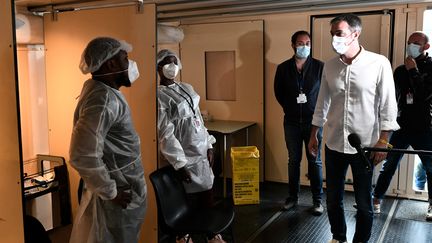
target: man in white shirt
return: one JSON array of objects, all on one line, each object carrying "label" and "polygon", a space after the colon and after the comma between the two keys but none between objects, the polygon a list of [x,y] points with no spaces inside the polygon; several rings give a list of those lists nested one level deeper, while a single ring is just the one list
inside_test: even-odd
[{"label": "man in white shirt", "polygon": [[[354,191],[357,205],[356,228],[353,242],[367,242],[370,237],[373,218],[372,201],[372,169],[368,169],[364,162],[371,163],[362,158],[348,142],[348,135],[355,133],[359,135],[362,146],[385,148],[388,144],[390,132],[399,128],[396,121],[397,113],[397,106],[391,65],[386,57],[365,50],[358,42],[362,27],[360,18],[352,14],[343,14],[331,20],[331,34],[333,39],[332,46],[338,56],[325,63],[320,90],[312,122],[313,126],[308,147],[312,154],[317,154],[317,131],[327,122],[327,136],[325,156],[326,170],[327,200],[327,210],[333,236],[332,242],[346,242],[346,225],[343,206],[344,183],[348,165],[352,168]],[[380,162],[386,157],[386,153],[378,152],[371,154],[369,158],[375,164]]]}]

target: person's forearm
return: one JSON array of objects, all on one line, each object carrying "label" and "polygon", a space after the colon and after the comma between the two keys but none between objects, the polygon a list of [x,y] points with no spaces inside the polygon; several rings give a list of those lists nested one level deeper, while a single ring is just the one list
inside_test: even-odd
[{"label": "person's forearm", "polygon": [[381,131],[379,139],[379,141],[377,142],[386,143],[388,144],[390,139],[390,137],[392,133],[392,131]]},{"label": "person's forearm", "polygon": [[313,125],[312,125],[310,137],[312,140],[312,138],[315,139],[317,138],[317,134],[319,129],[320,129],[320,127]]}]

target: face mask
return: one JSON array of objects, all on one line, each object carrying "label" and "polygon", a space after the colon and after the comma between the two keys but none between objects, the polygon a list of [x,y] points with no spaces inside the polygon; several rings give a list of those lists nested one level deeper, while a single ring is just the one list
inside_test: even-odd
[{"label": "face mask", "polygon": [[349,47],[350,46],[346,45],[347,39],[346,37],[341,37],[334,35],[333,38],[332,42],[333,50],[340,55],[342,55],[346,53],[348,51]]},{"label": "face mask", "polygon": [[128,73],[128,78],[131,84],[138,79],[139,75],[137,64],[135,61],[129,59],[128,62],[128,68],[124,70],[120,71],[112,72],[101,74],[93,75],[93,77],[97,77],[110,75],[115,74],[122,73],[127,71]]},{"label": "face mask", "polygon": [[162,67],[162,71],[165,77],[169,79],[174,79],[177,75],[179,71],[179,66],[174,63],[169,63],[171,64],[167,64]]},{"label": "face mask", "polygon": [[138,66],[137,68],[137,63],[134,61],[129,59],[128,70],[127,68],[128,73],[128,77],[131,84],[138,79],[139,75]]},{"label": "face mask", "polygon": [[422,54],[420,51],[421,46],[413,43],[412,43],[408,45],[407,50],[407,55],[413,58],[416,58]]},{"label": "face mask", "polygon": [[310,46],[303,45],[305,46],[300,46],[296,47],[296,57],[301,58],[299,59],[304,59],[308,57],[310,53]]}]

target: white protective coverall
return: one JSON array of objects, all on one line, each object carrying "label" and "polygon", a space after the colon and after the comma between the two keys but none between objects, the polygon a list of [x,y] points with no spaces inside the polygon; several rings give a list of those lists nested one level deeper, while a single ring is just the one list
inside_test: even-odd
[{"label": "white protective coverall", "polygon": [[182,182],[187,193],[192,193],[205,191],[212,188],[214,176],[207,157],[207,150],[212,148],[212,144],[216,142],[216,139],[208,133],[204,125],[199,106],[200,97],[193,89],[191,85],[184,83],[175,83],[168,86],[159,85],[158,90],[158,106],[159,110],[158,117],[158,134],[160,146],[160,152],[169,163],[177,170],[185,166],[190,173],[191,177],[191,183]]},{"label": "white protective coverall", "polygon": [[[77,214],[75,218],[71,236],[70,243],[137,243],[140,230],[146,210],[146,198],[147,190],[140,153],[140,139],[134,128],[131,118],[130,110],[126,101],[121,92],[108,86],[101,82],[90,79],[85,82],[74,115],[74,123],[70,151],[70,163],[79,173],[85,184]],[[130,191],[133,197],[125,210],[119,205],[115,204],[110,200],[116,197],[118,189]]]}]

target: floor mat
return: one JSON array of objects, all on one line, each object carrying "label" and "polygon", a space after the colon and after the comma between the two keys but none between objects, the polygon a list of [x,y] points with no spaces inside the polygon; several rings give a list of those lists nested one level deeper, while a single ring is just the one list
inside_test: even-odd
[{"label": "floor mat", "polygon": [[[332,238],[325,202],[325,193],[323,197],[324,214],[318,217],[311,215],[310,211],[312,203],[310,188],[301,186],[299,197],[299,204],[295,210],[281,211],[281,207],[288,193],[288,185],[284,183],[265,182],[260,184],[260,204],[235,206],[235,217],[233,227],[236,243],[317,243],[326,242]],[[432,242],[432,223],[425,222],[424,218],[427,208],[427,203],[413,200],[403,200],[392,198],[386,198],[381,205],[381,214],[374,215],[374,219],[371,236],[369,243],[374,243],[381,239],[380,243],[402,243],[410,242],[421,243]],[[352,242],[355,229],[356,210],[353,206],[355,202],[354,193],[347,191],[344,196],[344,202],[348,242]],[[224,239],[229,243],[233,242],[228,232],[223,232]],[[398,201],[395,214],[390,214],[394,201]],[[228,193],[228,199],[231,194],[231,181],[227,179]],[[222,191],[219,187],[215,194],[219,200],[222,196]],[[222,187],[221,180],[214,182]],[[388,226],[384,227],[387,221],[390,221]],[[159,242],[168,242],[162,240]]]},{"label": "floor mat", "polygon": [[432,223],[415,221],[411,220],[392,219],[388,229],[382,242],[385,243],[405,243],[409,242],[422,243],[426,243],[431,242],[432,236]]},{"label": "floor mat", "polygon": [[[298,242],[307,243],[326,242],[332,239],[332,235],[330,230],[330,226],[328,219],[327,212],[318,217],[311,215],[310,211],[310,207],[303,206],[299,206],[294,210],[290,210],[281,214],[280,217],[264,230],[254,239],[250,242],[256,243],[275,242],[283,242],[287,243]],[[351,242],[355,231],[356,211],[345,211],[345,215],[347,226],[347,237],[349,242]],[[385,221],[385,216],[375,216],[372,231],[370,242],[375,242],[378,238]]]},{"label": "floor mat", "polygon": [[284,212],[254,239],[250,241],[254,243],[275,242],[300,242],[305,243],[326,242],[327,239],[331,239],[330,229],[326,214],[317,217],[310,214],[310,207],[306,206],[298,206],[294,209]]},{"label": "floor mat", "polygon": [[423,221],[424,223],[425,219],[426,213],[428,209],[428,204],[427,202],[412,200],[400,200],[397,207],[395,215],[395,218],[400,219],[406,219],[410,220]]}]

